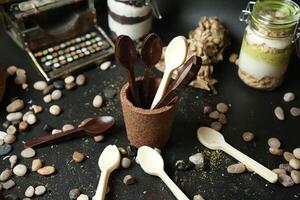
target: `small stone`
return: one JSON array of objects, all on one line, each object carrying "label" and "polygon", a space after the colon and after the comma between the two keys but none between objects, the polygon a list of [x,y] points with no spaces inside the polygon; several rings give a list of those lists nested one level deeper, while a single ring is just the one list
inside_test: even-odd
[{"label": "small stone", "polygon": [[283,169],[287,171],[288,172],[290,172],[294,169],[287,163],[283,164],[280,164],[279,167],[281,169]]},{"label": "small stone", "polygon": [[15,100],[9,104],[6,108],[6,111],[9,113],[11,113],[19,111],[23,109],[25,105],[23,100],[19,99],[17,99]]},{"label": "small stone", "polygon": [[13,121],[17,121],[23,118],[21,117],[23,116],[21,112],[13,112],[15,113],[11,113],[6,116],[6,119],[11,122]]},{"label": "small stone", "polygon": [[23,158],[31,158],[35,156],[36,154],[35,150],[31,148],[24,148],[26,149],[22,150],[21,155]]},{"label": "small stone", "polygon": [[62,94],[61,90],[55,89],[57,90],[54,90],[51,94],[51,99],[53,100],[57,100],[61,99],[62,95]]},{"label": "small stone", "polygon": [[72,157],[74,161],[78,163],[82,162],[85,158],[85,155],[82,153],[76,151],[74,152]]},{"label": "small stone", "polygon": [[28,111],[23,115],[22,120],[27,122],[28,116],[34,113],[32,111]]},{"label": "small stone", "polygon": [[36,187],[34,193],[36,194],[34,195],[40,196],[46,193],[46,187],[42,185]]},{"label": "small stone", "polygon": [[269,151],[272,155],[281,156],[283,154],[283,150],[282,149],[274,148],[270,147],[269,150]]},{"label": "small stone", "polygon": [[13,173],[17,176],[21,176],[20,177],[24,176],[27,172],[27,167],[26,166],[22,164],[20,164],[16,165],[13,169]]},{"label": "small stone", "polygon": [[212,122],[210,126],[211,128],[217,131],[220,131],[222,128],[222,124],[220,122],[216,121],[217,122]]},{"label": "small stone", "polygon": [[79,200],[89,200],[89,197],[88,196],[84,194],[80,194],[78,198],[76,199]]},{"label": "small stone", "polygon": [[204,114],[208,114],[212,112],[212,107],[210,106],[204,106],[203,111]]},{"label": "small stone", "polygon": [[19,197],[17,195],[13,194],[7,194],[9,195],[5,195],[5,200],[19,200]]},{"label": "small stone", "polygon": [[187,171],[191,169],[192,169],[193,165],[192,163],[188,161],[189,162],[187,162],[183,160],[177,160],[175,164],[175,167],[177,171]]},{"label": "small stone", "polygon": [[127,146],[127,153],[129,157],[136,157],[137,153],[137,150],[139,150],[135,147],[131,145]]},{"label": "small stone", "polygon": [[67,76],[64,80],[65,84],[69,84],[73,83],[75,79],[74,76],[70,75],[71,76]]},{"label": "small stone", "polygon": [[131,160],[129,158],[125,157],[123,158],[122,158],[121,162],[121,166],[126,169],[130,167],[131,165]]},{"label": "small stone", "polygon": [[53,82],[53,86],[57,89],[64,89],[65,87],[65,82],[62,80],[56,80]]},{"label": "small stone", "polygon": [[300,161],[297,159],[294,158],[289,161],[289,165],[294,169],[299,170],[300,168]]},{"label": "small stone", "polygon": [[3,131],[0,131],[0,139],[4,139],[7,135],[7,133]]},{"label": "small stone", "polygon": [[49,94],[43,97],[43,101],[46,103],[50,103],[52,101],[51,94]]},{"label": "small stone", "polygon": [[32,107],[31,107],[33,110],[34,114],[37,114],[43,111],[43,107],[38,105],[32,105]]},{"label": "small stone", "polygon": [[69,192],[69,197],[71,200],[75,200],[79,197],[81,192],[80,191],[78,188],[73,188],[75,189],[71,189]]},{"label": "small stone", "polygon": [[244,132],[242,135],[243,140],[246,142],[251,142],[254,138],[254,134],[251,132],[247,131],[248,132]]},{"label": "small stone", "polygon": [[105,61],[107,62],[103,62],[100,66],[100,69],[103,71],[107,70],[111,65],[111,61]]},{"label": "small stone", "polygon": [[65,86],[66,90],[71,90],[76,87],[76,83],[72,82],[73,83],[67,84]]},{"label": "small stone", "polygon": [[298,159],[300,159],[300,148],[297,148],[293,150],[293,152],[294,156]]},{"label": "small stone", "polygon": [[53,127],[47,124],[46,123],[43,127],[43,131],[50,133],[53,129]]},{"label": "small stone", "polygon": [[105,135],[100,135],[93,137],[95,142],[99,142],[103,141],[105,137],[103,136]]},{"label": "small stone", "polygon": [[14,135],[9,134],[4,138],[4,142],[7,144],[13,144],[16,140],[16,136]]},{"label": "small stone", "polygon": [[217,111],[212,111],[209,115],[210,118],[213,119],[218,119],[219,117],[219,112]]},{"label": "small stone", "polygon": [[1,172],[0,177],[0,181],[2,182],[6,181],[12,177],[12,170],[8,169],[5,169],[5,170]]},{"label": "small stone", "polygon": [[291,177],[294,183],[296,184],[300,184],[300,172],[295,170],[292,170],[291,173]]},{"label": "small stone", "polygon": [[26,83],[27,79],[26,71],[23,69],[18,68],[16,71],[16,76],[14,80],[15,84],[17,85],[21,85],[25,83]]},{"label": "small stone", "polygon": [[46,166],[44,167],[37,170],[37,171],[39,174],[44,176],[48,176],[54,173],[55,172],[55,168],[52,166]]},{"label": "small stone", "polygon": [[57,105],[52,105],[49,109],[50,114],[57,116],[58,115],[61,113],[61,108]]},{"label": "small stone", "polygon": [[20,132],[28,130],[28,126],[29,127],[27,122],[26,121],[21,121],[19,124],[19,128],[18,126],[19,131],[22,131]]},{"label": "small stone", "polygon": [[232,53],[229,58],[229,62],[234,63],[235,63],[238,58],[238,54],[234,53]]},{"label": "small stone", "polygon": [[61,132],[62,130],[57,129],[53,129],[51,133],[53,135]]},{"label": "small stone", "polygon": [[74,129],[75,127],[73,125],[69,124],[65,124],[62,128],[62,131],[65,131],[63,132]]},{"label": "small stone", "polygon": [[227,172],[231,174],[240,174],[245,172],[246,170],[246,169],[245,165],[241,163],[236,163],[238,164],[233,164],[227,167]]},{"label": "small stone", "polygon": [[135,183],[136,182],[135,178],[131,175],[126,175],[123,179],[123,183],[126,185],[130,185]]},{"label": "small stone", "polygon": [[300,108],[296,107],[292,107],[290,110],[290,114],[294,117],[296,117],[300,116]]},{"label": "small stone", "polygon": [[93,100],[92,105],[93,103],[93,107],[98,108],[100,108],[101,107],[103,103],[103,99],[102,96],[98,95],[96,95]]},{"label": "small stone", "polygon": [[272,171],[279,175],[282,174],[286,174],[286,170],[279,168],[275,168],[277,169],[273,169]]},{"label": "small stone", "polygon": [[280,140],[274,137],[273,137],[268,139],[268,143],[269,147],[274,148],[278,148],[276,149],[280,148],[281,144],[281,142],[279,141]]},{"label": "small stone", "polygon": [[42,91],[49,85],[44,81],[38,81],[33,84],[34,89],[41,91]]},{"label": "small stone", "polygon": [[17,68],[16,66],[12,65],[10,66],[6,69],[7,73],[11,76],[14,76],[16,74]]},{"label": "small stone", "polygon": [[216,106],[216,109],[221,113],[226,113],[228,111],[228,107],[227,104],[226,104],[222,102],[220,104],[219,102]]},{"label": "small stone", "polygon": [[35,115],[33,114],[29,114],[31,115],[28,115],[26,122],[30,125],[32,125],[36,123],[37,121],[37,119]]},{"label": "small stone", "polygon": [[289,152],[284,152],[283,155],[284,159],[288,162],[292,159],[296,157],[291,153]]},{"label": "small stone", "polygon": [[294,183],[291,177],[285,174],[281,174],[279,175],[278,176],[278,181],[285,187],[290,187],[294,185]]},{"label": "small stone", "polygon": [[33,197],[35,190],[33,186],[29,186],[25,191],[25,196],[28,197]]},{"label": "small stone", "polygon": [[15,135],[17,131],[16,127],[14,125],[10,125],[7,129],[7,131],[6,129],[7,134],[11,135]]},{"label": "small stone", "polygon": [[204,200],[204,199],[199,193],[197,196],[196,194],[193,198],[193,200]]},{"label": "small stone", "polygon": [[8,190],[12,188],[16,185],[15,182],[11,179],[3,183],[2,184],[3,188],[6,190]]},{"label": "small stone", "polygon": [[54,86],[52,85],[48,85],[43,91],[42,93],[45,95],[46,95],[50,93],[54,90]]},{"label": "small stone", "polygon": [[284,110],[280,107],[279,106],[275,108],[274,111],[275,116],[280,120],[284,120],[285,118]]},{"label": "small stone", "polygon": [[295,100],[295,94],[291,92],[287,92],[289,93],[285,93],[283,97],[283,100],[286,102],[290,102],[294,100]]},{"label": "small stone", "polygon": [[43,165],[41,160],[39,159],[34,159],[32,162],[31,168],[33,172],[34,172],[42,168]]},{"label": "small stone", "polygon": [[123,155],[127,155],[127,150],[126,149],[122,147],[118,147],[119,152]]},{"label": "small stone", "polygon": [[85,84],[86,80],[86,78],[84,74],[81,74],[77,76],[75,82],[78,86],[83,86]]},{"label": "small stone", "polygon": [[29,86],[27,83],[23,83],[22,86],[23,91],[24,90],[28,90]]},{"label": "small stone", "polygon": [[105,88],[103,92],[104,93],[104,97],[108,99],[113,99],[117,93],[118,92],[114,89],[110,88]]},{"label": "small stone", "polygon": [[228,120],[225,114],[221,113],[220,112],[218,121],[222,124],[224,124],[224,125],[228,123]]},{"label": "small stone", "polygon": [[88,122],[94,118],[87,118],[85,119],[80,123],[78,127],[82,127],[83,126]]},{"label": "small stone", "polygon": [[197,153],[193,155],[192,154],[189,158],[189,161],[195,165],[197,169],[198,168],[203,168],[204,166],[204,157],[202,153]]},{"label": "small stone", "polygon": [[9,159],[11,169],[12,168],[16,165],[16,164],[18,160],[17,156],[15,155],[11,155]]}]

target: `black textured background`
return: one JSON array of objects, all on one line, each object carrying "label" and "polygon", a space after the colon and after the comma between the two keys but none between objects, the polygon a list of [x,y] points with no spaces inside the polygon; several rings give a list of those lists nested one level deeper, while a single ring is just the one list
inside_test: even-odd
[{"label": "black textured background", "polygon": [[[162,154],[165,161],[165,168],[168,174],[190,199],[199,192],[205,199],[224,200],[239,199],[280,200],[300,199],[300,190],[299,186],[287,189],[277,184],[273,185],[268,183],[258,176],[247,173],[240,175],[231,175],[226,172],[226,167],[237,161],[224,154],[213,153],[213,157],[220,157],[211,161],[210,168],[204,171],[176,172],[174,166],[176,159],[187,159],[192,154],[205,150],[206,154],[210,153],[197,141],[196,131],[199,126],[210,124],[202,113],[203,105],[214,105],[221,101],[233,105],[228,113],[229,123],[222,132],[229,143],[270,168],[275,168],[284,160],[280,157],[274,157],[268,153],[267,139],[272,136],[278,137],[283,142],[283,148],[289,151],[300,146],[299,118],[293,118],[288,113],[290,106],[300,106],[300,99],[288,104],[282,101],[283,94],[288,91],[294,91],[300,97],[299,60],[294,54],[284,84],[274,92],[264,92],[251,89],[243,84],[237,77],[237,67],[227,61],[230,53],[239,51],[241,39],[245,24],[238,21],[239,12],[245,8],[247,1],[237,0],[164,0],[159,2],[163,16],[163,21],[154,21],[154,31],[160,34],[165,45],[173,37],[179,35],[188,36],[188,32],[197,26],[198,20],[201,16],[219,16],[221,20],[229,30],[232,38],[232,45],[227,52],[226,59],[215,67],[215,75],[219,82],[217,86],[219,93],[216,97],[201,90],[189,88],[185,90],[178,108],[171,139]],[[46,111],[50,106],[43,103],[41,92],[33,90],[32,83],[42,79],[41,75],[31,67],[29,60],[25,53],[17,47],[1,28],[0,35],[0,66],[8,66],[12,64],[26,69],[29,77],[30,91],[26,92],[15,86],[10,78],[7,86],[6,99],[1,103],[0,122],[5,121],[5,107],[12,97],[18,96],[27,101],[31,100],[36,104],[41,104],[46,109],[43,113],[38,115],[39,122],[27,133],[18,134],[18,139],[14,145],[14,153],[19,155],[22,148],[22,141],[38,135],[47,134],[42,131],[43,124],[48,123],[57,128],[61,128],[63,124],[68,123],[77,124],[86,117],[108,114],[115,116],[117,120],[116,126],[107,136],[104,142],[96,143],[90,138],[77,138],[57,145],[39,148],[36,156],[42,159],[46,165],[55,165],[58,173],[48,178],[39,176],[35,173],[30,173],[27,177],[13,178],[18,185],[8,193],[15,193],[22,197],[26,188],[30,185],[47,184],[49,193],[38,199],[67,200],[69,190],[77,187],[90,196],[93,196],[100,174],[97,164],[98,158],[105,146],[109,144],[116,144],[124,147],[128,145],[123,123],[118,97],[113,100],[106,101],[106,107],[99,109],[93,108],[91,104],[93,97],[107,87],[113,87],[119,90],[121,85],[125,82],[124,70],[119,67],[104,72],[96,68],[84,72],[88,79],[88,84],[73,91],[64,91],[64,97],[56,103],[62,106],[64,113],[59,117],[52,116]],[[110,180],[110,192],[106,199],[147,199],[151,200],[174,199],[167,187],[157,178],[144,174],[138,165],[134,164],[129,170],[118,169],[112,176]],[[106,28],[106,4],[104,0],[96,2],[100,22]],[[273,114],[273,108],[278,105],[283,106],[287,113],[285,122],[278,121]],[[72,155],[73,151],[82,151],[89,157],[83,164],[72,163]],[[242,142],[241,134],[248,130],[254,132],[256,136],[255,145]],[[137,184],[126,186],[121,182],[125,174],[132,174],[137,180]],[[0,157],[0,171],[9,166],[8,160],[4,160]],[[21,163],[31,166],[31,160],[21,159]],[[137,66],[140,75],[144,68],[140,62]]]}]

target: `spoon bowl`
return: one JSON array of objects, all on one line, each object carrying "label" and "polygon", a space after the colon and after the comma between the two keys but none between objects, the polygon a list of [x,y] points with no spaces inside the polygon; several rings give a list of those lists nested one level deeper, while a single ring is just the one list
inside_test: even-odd
[{"label": "spoon bowl", "polygon": [[127,68],[133,69],[133,67],[137,60],[137,54],[135,46],[131,38],[127,36],[123,35],[122,35],[117,38],[115,46],[116,46],[115,55],[116,61],[120,64]]},{"label": "spoon bowl", "polygon": [[140,165],[145,172],[151,175],[157,176],[164,168],[164,162],[160,154],[158,153],[153,149],[147,146],[143,146],[138,149],[138,158]]},{"label": "spoon bowl", "polygon": [[206,127],[200,127],[197,132],[197,136],[199,141],[205,146],[210,149],[216,150],[220,149],[225,142],[223,135],[213,129]]},{"label": "spoon bowl", "polygon": [[98,162],[99,168],[100,166],[101,171],[107,170],[108,171],[112,171],[118,168],[120,163],[120,159],[121,159],[120,153],[116,145],[108,145],[103,151],[100,156]]},{"label": "spoon bowl", "polygon": [[182,65],[186,58],[187,52],[187,43],[185,37],[181,36],[177,36],[170,42],[166,50],[165,55],[165,62],[166,66],[165,67],[166,69],[164,70],[169,70],[171,71],[176,69],[180,66]]},{"label": "spoon bowl", "polygon": [[93,136],[95,136],[99,135],[99,132],[104,132],[111,128],[115,123],[115,121],[114,117],[110,116],[102,116],[93,119],[87,122],[83,127],[85,132],[90,135]]},{"label": "spoon bowl", "polygon": [[162,42],[160,38],[157,34],[153,33],[151,33],[145,38],[145,42],[143,44],[141,52],[141,57],[147,68],[151,68],[157,63],[158,63],[161,58],[162,52]]}]

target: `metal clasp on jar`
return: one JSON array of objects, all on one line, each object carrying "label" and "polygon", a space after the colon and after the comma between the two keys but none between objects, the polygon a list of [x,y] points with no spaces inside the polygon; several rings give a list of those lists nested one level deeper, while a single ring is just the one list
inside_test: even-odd
[{"label": "metal clasp on jar", "polygon": [[245,10],[242,10],[242,11],[239,17],[239,20],[244,22],[248,23],[249,19],[249,18],[251,15],[253,7],[254,6],[256,2],[252,1],[250,1],[250,3],[249,1]]}]

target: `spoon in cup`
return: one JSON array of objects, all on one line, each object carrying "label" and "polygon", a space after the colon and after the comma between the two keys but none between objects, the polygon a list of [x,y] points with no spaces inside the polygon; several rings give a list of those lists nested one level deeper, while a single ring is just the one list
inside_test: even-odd
[{"label": "spoon in cup", "polygon": [[200,127],[197,132],[197,136],[199,141],[205,146],[210,149],[215,150],[221,150],[225,152],[233,157],[251,169],[256,173],[271,183],[276,183],[278,179],[278,175],[264,166],[254,160],[236,149],[227,143],[224,138],[222,134],[218,132],[213,129],[206,127]]},{"label": "spoon in cup", "polygon": [[184,62],[186,58],[187,54],[187,43],[185,37],[181,36],[177,36],[170,42],[166,50],[165,55],[165,68],[163,77],[160,84],[153,101],[151,107],[152,110],[161,99],[165,93],[167,89],[172,74],[174,70],[181,66]]},{"label": "spoon in cup", "polygon": [[168,187],[172,192],[177,199],[180,200],[188,200],[188,198],[178,187],[169,177],[165,172],[164,169],[164,162],[160,154],[158,153],[153,149],[147,146],[143,146],[138,149],[137,157],[139,161],[140,165],[145,172],[151,175],[160,177],[162,180]]}]

